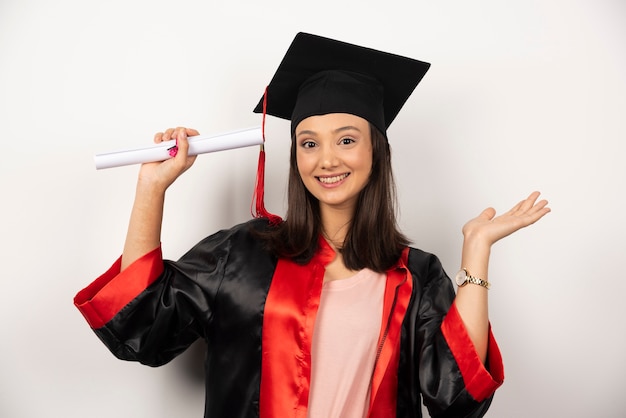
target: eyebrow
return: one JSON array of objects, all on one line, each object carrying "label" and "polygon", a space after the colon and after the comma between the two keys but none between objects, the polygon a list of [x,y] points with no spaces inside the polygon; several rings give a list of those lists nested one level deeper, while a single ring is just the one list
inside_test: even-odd
[{"label": "eyebrow", "polygon": [[[359,132],[361,132],[361,130],[355,126],[349,125],[348,126],[344,126],[336,129],[332,131],[334,134],[339,133],[350,130],[355,130]],[[297,133],[296,136],[297,137],[304,134],[309,135],[315,135],[318,133],[317,132],[310,130],[304,130]]]}]

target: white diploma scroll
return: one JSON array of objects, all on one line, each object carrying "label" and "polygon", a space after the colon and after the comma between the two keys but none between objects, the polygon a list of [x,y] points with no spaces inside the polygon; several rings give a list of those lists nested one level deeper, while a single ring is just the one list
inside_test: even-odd
[{"label": "white diploma scroll", "polygon": [[[261,145],[263,142],[261,126],[242,130],[234,131],[212,136],[202,135],[188,137],[189,143],[189,150],[188,155],[195,155],[257,145]],[[142,163],[162,161],[171,158],[170,151],[176,144],[176,140],[169,140],[161,143],[141,148],[131,149],[127,149],[111,152],[98,154],[94,157],[96,169],[102,169]]]}]

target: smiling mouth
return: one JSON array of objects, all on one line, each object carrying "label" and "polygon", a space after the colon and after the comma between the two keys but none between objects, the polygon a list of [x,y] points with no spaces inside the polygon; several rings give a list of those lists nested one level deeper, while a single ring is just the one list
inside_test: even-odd
[{"label": "smiling mouth", "polygon": [[339,175],[330,177],[317,177],[317,178],[321,183],[328,184],[332,184],[337,183],[349,176],[349,173]]}]

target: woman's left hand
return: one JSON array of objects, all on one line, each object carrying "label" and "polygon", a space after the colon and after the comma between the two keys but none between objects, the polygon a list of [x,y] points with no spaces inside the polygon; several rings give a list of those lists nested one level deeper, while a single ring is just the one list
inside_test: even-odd
[{"label": "woman's left hand", "polygon": [[550,212],[547,200],[536,201],[541,193],[533,192],[524,200],[520,202],[507,212],[497,217],[495,209],[491,208],[487,208],[477,217],[471,220],[465,224],[462,230],[465,240],[479,240],[485,245],[490,246],[499,240],[522,228],[530,225],[534,223]]}]

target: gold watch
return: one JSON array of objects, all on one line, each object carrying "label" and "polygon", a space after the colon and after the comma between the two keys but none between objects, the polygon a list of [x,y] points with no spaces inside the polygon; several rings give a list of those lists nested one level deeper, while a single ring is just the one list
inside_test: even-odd
[{"label": "gold watch", "polygon": [[476,277],[471,276],[467,270],[463,268],[456,274],[455,278],[456,284],[460,287],[464,286],[469,283],[478,285],[488,289],[491,287],[490,283],[486,281]]}]

